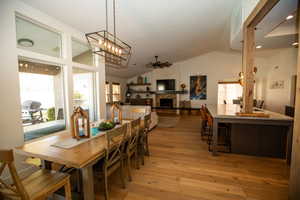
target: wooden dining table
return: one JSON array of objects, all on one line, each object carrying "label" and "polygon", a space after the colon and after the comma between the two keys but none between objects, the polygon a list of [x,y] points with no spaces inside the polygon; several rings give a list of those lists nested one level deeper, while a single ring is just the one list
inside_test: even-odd
[{"label": "wooden dining table", "polygon": [[[72,137],[70,132],[66,133],[62,133],[54,135],[32,142],[28,143],[16,148],[16,153],[31,157],[39,158],[44,162],[43,166],[47,169],[51,169],[52,163],[54,163],[78,169],[81,171],[82,175],[83,195],[85,200],[91,200],[95,199],[94,190],[94,184],[93,165],[97,163],[101,159],[105,156],[106,146],[107,148],[107,142],[105,134],[94,138],[71,148],[67,149],[57,147],[52,145],[60,141],[68,139]],[[130,122],[132,120],[123,120],[122,124]],[[130,127],[127,135],[130,136]]]}]

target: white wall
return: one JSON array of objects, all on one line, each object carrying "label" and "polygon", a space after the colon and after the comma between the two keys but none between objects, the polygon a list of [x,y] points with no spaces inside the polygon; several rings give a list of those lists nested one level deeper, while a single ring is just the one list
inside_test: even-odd
[{"label": "white wall", "polygon": [[[290,105],[291,100],[292,80],[292,76],[296,75],[297,61],[297,49],[293,48],[286,48],[282,49],[269,50],[266,52],[261,52],[263,58],[260,56],[255,58],[257,59],[264,60],[263,67],[259,66],[257,67],[259,68],[258,75],[260,79],[264,79],[264,86],[261,85],[259,86],[265,90],[264,92],[263,90],[264,96],[266,107],[266,109],[271,110],[277,112],[284,113],[285,105]],[[271,89],[270,87],[273,81],[281,81],[282,79],[284,82],[284,89]],[[260,69],[266,69],[262,73]]]},{"label": "white wall", "polygon": [[[212,52],[180,62],[175,63],[169,68],[157,69],[142,75],[143,76],[147,76],[152,84],[151,88],[155,91],[156,89],[156,80],[161,79],[176,79],[176,89],[180,91],[180,84],[184,83],[188,86],[185,88],[189,90],[190,80],[190,76],[195,75],[207,75],[207,100],[192,100],[192,107],[199,108],[203,104],[217,104],[218,81],[225,80],[238,80],[238,74],[242,68],[242,62],[240,53],[232,52],[219,52],[215,51],[217,52]],[[189,93],[184,95],[179,95],[181,100],[189,100]],[[133,81],[136,82],[137,77],[134,77],[130,79],[127,81],[129,82]]]},{"label": "white wall", "polygon": [[[189,90],[189,77],[193,75],[207,75],[207,100],[192,100],[192,107],[196,108],[203,104],[217,104],[218,85],[218,81],[238,80],[238,74],[241,70],[242,66],[242,55],[238,52],[223,52],[215,51],[217,52],[212,52],[180,62],[175,63],[169,68],[157,69],[142,75],[144,77],[146,76],[152,84],[150,88],[156,92],[156,80],[161,79],[176,79],[176,84],[177,90],[180,90],[180,84],[184,82]],[[284,113],[284,106],[290,104],[291,88],[291,77],[296,74],[297,51],[293,48],[287,48],[285,49],[265,50],[256,52],[255,65],[258,69],[256,76],[255,74],[256,84],[254,98],[262,100],[265,100],[265,108],[272,111]],[[273,80],[285,80],[285,89],[270,89],[270,85]],[[189,94],[179,95],[181,100],[189,100]],[[136,82],[138,77],[133,77],[127,81],[130,82]],[[275,70],[275,66],[280,67]]]}]

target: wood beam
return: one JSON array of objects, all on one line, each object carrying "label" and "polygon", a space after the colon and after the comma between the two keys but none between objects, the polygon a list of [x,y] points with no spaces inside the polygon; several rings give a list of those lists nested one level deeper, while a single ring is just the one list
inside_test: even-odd
[{"label": "wood beam", "polygon": [[280,0],[260,0],[260,1],[244,23],[243,30],[243,72],[244,76],[243,85],[243,113],[253,113],[253,104],[254,84],[254,77],[253,73],[254,63],[255,41],[255,28],[261,21],[278,2]]},{"label": "wood beam", "polygon": [[[292,154],[291,163],[290,175],[289,190],[289,200],[296,200],[300,199],[300,189],[299,191],[300,183],[300,64],[299,60],[300,56],[300,48],[298,48],[297,80],[296,92],[295,109],[294,125],[293,136]],[[299,32],[300,30],[300,0],[299,0],[298,7],[297,16],[298,24],[297,22],[298,27],[297,27]],[[298,33],[298,41],[300,41],[300,38]]]},{"label": "wood beam", "polygon": [[253,27],[244,27],[243,33],[244,37],[243,50],[243,72],[244,76],[243,87],[243,112],[246,113],[251,113],[253,112],[253,108],[254,80],[253,72],[254,62],[255,38],[255,28]]}]

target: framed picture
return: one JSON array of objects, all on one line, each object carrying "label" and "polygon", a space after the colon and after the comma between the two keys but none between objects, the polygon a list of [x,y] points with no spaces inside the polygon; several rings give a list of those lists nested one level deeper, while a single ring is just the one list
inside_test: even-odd
[{"label": "framed picture", "polygon": [[197,76],[190,76],[190,100],[206,100],[207,98],[207,76],[203,75],[199,75]]},{"label": "framed picture", "polygon": [[276,81],[272,81],[270,85],[270,89],[284,89],[284,81],[282,80],[274,80]]}]

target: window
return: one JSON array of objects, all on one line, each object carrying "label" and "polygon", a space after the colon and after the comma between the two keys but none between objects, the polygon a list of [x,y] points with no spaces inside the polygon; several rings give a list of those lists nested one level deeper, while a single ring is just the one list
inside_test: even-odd
[{"label": "window", "polygon": [[22,121],[25,141],[33,139],[66,129],[65,123],[64,110],[63,71],[61,66],[36,62],[31,60],[19,59],[20,92],[22,108]]},{"label": "window", "polygon": [[120,84],[118,83],[113,83],[112,86],[112,94],[113,102],[116,102],[121,101],[121,91]]},{"label": "window", "polygon": [[109,82],[106,82],[105,88],[106,98],[106,103],[108,103],[112,100],[109,99],[111,99],[110,94],[111,96],[110,90],[110,86]]},{"label": "window", "polygon": [[61,35],[57,33],[35,24],[29,21],[19,17],[16,17],[16,36],[18,48],[19,48],[30,51],[55,57],[61,57],[62,41]]},{"label": "window", "polygon": [[242,97],[243,88],[242,87],[239,83],[235,83],[229,82],[230,83],[223,82],[225,83],[219,83],[218,86],[218,104],[233,104],[233,101],[236,100],[237,100]]},{"label": "window", "polygon": [[75,62],[82,64],[93,66],[95,66],[94,63],[94,59],[93,54],[88,44],[83,43],[78,41],[74,39],[72,39],[72,61]]},{"label": "window", "polygon": [[96,108],[94,88],[95,82],[94,83],[95,77],[95,76],[94,72],[92,72],[85,70],[77,68],[73,68],[73,101],[74,107],[76,107],[80,106],[84,109],[89,112],[90,121],[95,121],[96,119]]}]

